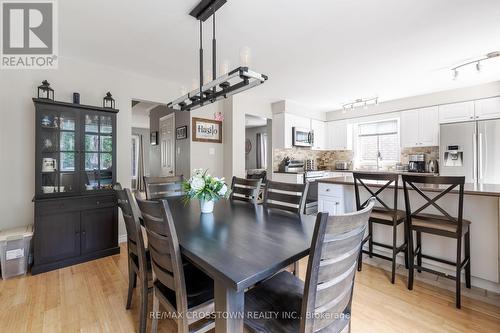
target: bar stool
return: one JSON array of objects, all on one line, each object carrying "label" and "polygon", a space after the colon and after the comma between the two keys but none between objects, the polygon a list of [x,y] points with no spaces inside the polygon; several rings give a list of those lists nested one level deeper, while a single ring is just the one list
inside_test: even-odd
[{"label": "bar stool", "polygon": [[[463,219],[463,211],[464,189],[465,177],[455,177],[415,176],[403,175],[403,183],[406,207],[407,227],[409,236],[409,268],[408,289],[412,290],[413,286],[414,270],[416,267],[418,272],[424,271],[444,277],[449,278],[456,281],[456,307],[461,308],[461,270],[465,269],[466,288],[471,288],[470,253],[470,221]],[[456,239],[457,243],[455,262],[423,254],[421,236],[422,233],[426,233]],[[453,217],[444,209],[436,203],[440,199],[457,187],[459,187],[458,196],[458,217]],[[422,257],[449,265],[455,266],[456,274],[457,275],[453,276],[422,266]],[[425,199],[426,203],[417,209],[412,210],[409,195],[410,188]],[[422,185],[432,185],[433,189],[442,189],[442,191],[432,199],[422,191]],[[422,211],[431,206],[438,210],[442,215],[423,214]],[[464,238],[464,245],[465,257],[463,261],[461,260],[462,252],[462,238]],[[416,231],[416,249],[413,248],[413,231]],[[414,261],[415,255],[417,258],[417,264],[415,265]]]},{"label": "bar stool", "polygon": [[[375,207],[370,217],[368,227],[368,234],[362,243],[362,247],[368,241],[368,251],[362,250],[359,255],[358,266],[358,271],[362,270],[362,253],[368,254],[370,258],[373,256],[387,260],[392,261],[391,283],[395,283],[396,257],[399,252],[405,252],[405,265],[408,269],[408,252],[407,231],[404,227],[404,241],[401,245],[397,246],[397,227],[405,221],[405,212],[397,209],[398,205],[398,186],[399,176],[396,174],[385,174],[363,173],[355,172],[353,175],[355,187],[356,206],[358,211],[363,209],[369,202],[372,198],[380,203],[383,207]],[[392,245],[373,241],[373,223],[385,225],[392,227]],[[392,184],[394,184],[393,193],[393,206],[391,207],[380,198],[381,193],[388,188]],[[373,252],[373,245],[379,246],[392,250],[392,257],[390,257]],[[370,193],[371,197],[362,204],[360,200],[360,184]],[[380,188],[375,192],[365,183],[367,181],[377,181],[382,183],[377,184]]]}]

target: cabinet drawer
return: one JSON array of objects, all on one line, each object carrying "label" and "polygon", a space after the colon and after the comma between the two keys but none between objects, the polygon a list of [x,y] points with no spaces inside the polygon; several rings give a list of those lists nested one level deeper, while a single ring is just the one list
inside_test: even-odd
[{"label": "cabinet drawer", "polygon": [[318,188],[318,196],[335,196],[342,197],[343,195],[343,191],[342,186],[330,184],[323,183],[319,183]]},{"label": "cabinet drawer", "polygon": [[45,200],[37,201],[35,205],[37,215],[42,215],[55,214],[65,212],[78,211],[98,208],[103,207],[111,207],[116,205],[116,199],[115,195],[106,195],[104,196],[90,196],[81,198],[62,198],[58,200]]}]

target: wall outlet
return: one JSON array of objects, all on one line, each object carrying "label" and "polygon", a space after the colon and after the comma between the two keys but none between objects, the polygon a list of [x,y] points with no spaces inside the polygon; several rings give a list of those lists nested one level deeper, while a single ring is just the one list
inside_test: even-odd
[{"label": "wall outlet", "polygon": [[209,155],[215,155],[215,148],[209,148]]}]

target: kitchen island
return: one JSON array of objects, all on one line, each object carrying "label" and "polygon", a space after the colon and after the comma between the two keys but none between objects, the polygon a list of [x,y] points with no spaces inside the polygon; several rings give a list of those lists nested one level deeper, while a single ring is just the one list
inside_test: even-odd
[{"label": "kitchen island", "polygon": [[[500,293],[500,250],[499,246],[500,234],[500,184],[478,184],[466,183],[464,191],[464,218],[471,221],[471,263],[472,285]],[[325,211],[331,214],[341,214],[355,210],[354,180],[352,176],[318,179],[318,208],[320,212]],[[456,260],[456,241],[434,235],[422,234],[423,253],[449,260]],[[458,210],[458,192],[456,188],[438,201],[439,205],[448,211],[450,215],[457,216]],[[374,224],[373,229],[374,240],[390,245],[392,237],[392,229],[382,225]],[[419,188],[431,198],[446,189],[439,186],[426,185]],[[416,191],[410,190],[410,200],[412,200],[412,207],[418,208],[426,202]],[[446,269],[452,276],[454,271],[452,267],[431,260],[423,259],[424,263],[428,266],[440,267],[440,270]],[[401,180],[398,187],[398,208],[404,211],[405,207],[403,189]],[[385,202],[392,202],[394,185],[384,190],[380,196]],[[389,250],[374,245],[374,252],[387,255]],[[366,182],[369,187],[379,188],[383,187],[383,182]],[[398,244],[403,242],[403,225],[400,225],[398,231]],[[366,200],[369,196],[368,191],[360,188],[361,201]],[[427,208],[424,212],[443,215],[433,208]],[[401,253],[398,262],[403,263],[403,257]]]}]

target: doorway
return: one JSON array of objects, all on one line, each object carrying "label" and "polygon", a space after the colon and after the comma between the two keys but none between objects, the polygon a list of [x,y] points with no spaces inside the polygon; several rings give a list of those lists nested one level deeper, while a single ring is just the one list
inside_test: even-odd
[{"label": "doorway", "polygon": [[171,176],[175,175],[175,113],[170,114],[161,118],[160,117],[159,126],[160,152],[160,170],[161,176]]}]

